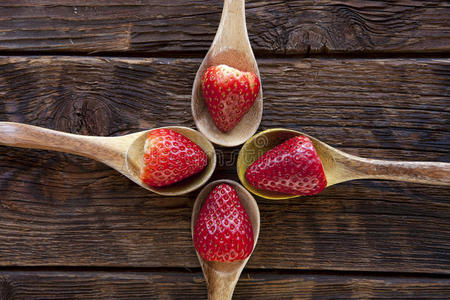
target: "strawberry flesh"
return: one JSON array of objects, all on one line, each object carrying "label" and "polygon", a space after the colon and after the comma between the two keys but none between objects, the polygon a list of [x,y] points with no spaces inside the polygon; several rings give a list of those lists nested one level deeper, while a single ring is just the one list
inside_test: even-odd
[{"label": "strawberry flesh", "polygon": [[326,187],[327,183],[322,163],[310,139],[305,136],[297,136],[288,140],[265,153],[252,164],[246,171],[246,180],[253,186],[260,189],[296,195],[313,195],[319,193]]},{"label": "strawberry flesh", "polygon": [[233,129],[250,109],[254,103],[258,95],[260,88],[260,82],[257,75],[251,72],[242,72],[226,65],[213,66],[207,69],[202,78],[202,93],[211,116],[217,128],[223,132],[227,132]]},{"label": "strawberry flesh", "polygon": [[229,262],[246,259],[252,252],[254,243],[254,239],[252,225],[247,213],[242,205],[235,189],[227,184],[218,184],[211,192],[208,196],[199,214],[195,225],[193,238],[195,247],[200,256],[204,259],[210,261]]},{"label": "strawberry flesh", "polygon": [[208,159],[204,151],[192,141],[181,134],[170,129],[156,129],[149,132],[145,143],[143,161],[143,165],[141,169],[141,180],[146,184],[153,187],[160,187],[173,184],[193,175],[201,171],[206,167]]}]

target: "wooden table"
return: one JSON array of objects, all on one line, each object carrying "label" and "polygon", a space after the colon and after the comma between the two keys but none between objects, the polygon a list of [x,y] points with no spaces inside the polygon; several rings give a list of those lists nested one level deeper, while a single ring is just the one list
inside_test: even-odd
[{"label": "wooden table", "polygon": [[[249,36],[260,68],[264,92],[264,114],[260,129],[279,127],[301,130],[345,151],[361,156],[399,160],[450,161],[450,8],[447,1],[323,1],[273,1],[249,0],[246,5]],[[115,0],[109,1],[65,0],[49,1],[27,0],[2,0],[0,6],[0,121],[15,121],[79,134],[113,136],[166,125],[194,126],[190,108],[191,87],[195,73],[213,38],[220,18],[223,0]],[[196,192],[180,197],[162,197],[144,190],[105,165],[86,158],[55,152],[19,149],[0,146],[0,299],[206,299],[206,286],[191,242],[190,217]],[[234,299],[361,299],[378,298],[444,299],[450,297],[450,187],[364,180],[332,186],[317,196],[275,201],[257,198],[261,213],[261,232],[259,242],[236,288]],[[217,148],[219,161],[213,179],[227,178],[237,180],[235,162],[239,148]]]}]

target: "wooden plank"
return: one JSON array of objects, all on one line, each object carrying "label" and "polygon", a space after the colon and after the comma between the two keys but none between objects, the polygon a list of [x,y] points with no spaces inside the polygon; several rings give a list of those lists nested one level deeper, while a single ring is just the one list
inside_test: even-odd
[{"label": "wooden plank", "polygon": [[[0,284],[0,298],[5,300],[34,299],[204,299],[206,295],[206,287],[202,274],[197,271],[193,272],[97,272],[89,271],[85,272],[35,271],[9,271],[0,273],[2,280]],[[446,299],[450,293],[450,279],[418,277],[394,277],[339,275],[317,275],[256,273],[250,270],[243,273],[235,291],[233,299],[370,299]]]},{"label": "wooden plank", "polygon": [[[49,51],[89,53],[106,52],[162,53],[206,51],[210,46],[219,22],[223,0],[181,0],[171,1],[149,0],[145,1],[127,0],[104,1],[66,0],[51,1],[31,0],[4,0],[0,5],[0,51]],[[255,51],[260,55],[266,54],[353,53],[389,52],[394,53],[427,52],[444,52],[450,50],[450,8],[446,1],[431,0],[423,1],[416,0],[384,1],[365,1],[361,0],[343,1],[310,0],[276,1],[253,0],[247,2],[247,20],[250,39]]]},{"label": "wooden plank", "polygon": [[[181,197],[162,197],[149,193],[102,164],[72,155],[51,152],[0,147],[0,265],[132,266],[147,267],[198,267],[189,232],[191,210],[196,193]],[[265,109],[261,128],[286,127],[302,130],[351,153],[389,159],[449,161],[449,88],[450,60],[435,59],[319,60],[269,60],[259,60],[265,94]],[[329,187],[319,196],[280,201],[258,200],[262,217],[259,243],[249,263],[250,268],[305,269],[450,273],[450,188],[381,181],[358,181]],[[193,126],[190,110],[190,88],[200,59],[138,59],[70,57],[2,57],[0,61],[0,120],[22,122],[75,133],[94,135],[117,135],[165,125]],[[213,177],[237,179],[234,164],[239,148],[218,148],[219,156],[218,168]]]}]

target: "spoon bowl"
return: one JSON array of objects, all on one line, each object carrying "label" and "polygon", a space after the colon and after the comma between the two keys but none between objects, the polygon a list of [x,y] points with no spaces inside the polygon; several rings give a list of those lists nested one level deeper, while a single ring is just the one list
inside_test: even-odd
[{"label": "spoon bowl", "polygon": [[216,163],[216,154],[213,145],[199,132],[190,128],[179,126],[170,126],[161,128],[170,129],[179,133],[186,137],[199,146],[207,154],[208,160],[207,166],[199,173],[191,176],[181,181],[165,187],[151,187],[144,183],[140,179],[140,170],[142,163],[142,158],[144,154],[144,145],[146,140],[147,134],[150,130],[144,131],[131,143],[126,152],[126,160],[127,174],[123,174],[141,186],[158,194],[172,196],[188,193],[200,187],[208,181],[215,169]]},{"label": "spoon bowl", "polygon": [[172,129],[188,138],[204,150],[208,157],[208,163],[203,171],[177,183],[164,187],[151,187],[141,181],[140,176],[140,169],[143,162],[144,146],[148,130],[126,135],[115,137],[109,137],[87,136],[71,134],[30,125],[10,122],[0,122],[0,145],[57,151],[75,154],[97,160],[115,169],[142,187],[158,194],[170,196],[180,195],[188,193],[202,186],[211,176],[214,171],[216,163],[216,154],[213,145],[200,133],[190,128],[177,126],[163,127],[162,128]]},{"label": "spoon bowl", "polygon": [[266,130],[255,135],[244,144],[238,155],[237,168],[238,175],[243,185],[251,192],[256,195],[269,199],[287,199],[299,196],[258,189],[253,186],[246,180],[245,173],[248,167],[262,155],[276,146],[293,137],[300,135],[306,136],[310,138],[322,162],[324,171],[327,181],[327,187],[343,182],[358,179],[381,179],[440,185],[450,185],[450,163],[438,162],[414,162],[392,161],[373,159],[369,159],[356,156],[343,152],[315,138],[301,132],[288,129],[277,128]]},{"label": "spoon bowl", "polygon": [[238,125],[228,132],[222,132],[216,127],[203,97],[201,83],[204,72],[210,67],[215,65],[224,64],[245,72],[251,71],[261,78],[257,64],[248,38],[245,17],[245,0],[225,0],[220,23],[214,39],[210,48],[198,70],[193,84],[191,105],[194,121],[198,129],[211,141],[216,144],[228,147],[236,146],[242,144],[256,132],[261,121],[263,108],[262,84],[258,95],[253,105],[240,121]]},{"label": "spoon bowl", "polygon": [[[232,298],[232,295],[240,275],[251,255],[244,260],[240,260],[232,262],[214,262],[205,260],[196,252],[197,256],[201,265],[206,281],[208,289],[208,299],[213,300],[228,300]],[[223,183],[228,184],[234,188],[237,192],[240,200],[248,215],[252,224],[254,239],[253,251],[256,246],[259,235],[260,225],[260,215],[257,203],[253,197],[246,189],[236,182],[231,180],[218,180],[208,184],[201,190],[194,203],[191,221],[191,233],[193,239],[194,231],[194,227],[199,213],[207,197],[216,186]]]}]

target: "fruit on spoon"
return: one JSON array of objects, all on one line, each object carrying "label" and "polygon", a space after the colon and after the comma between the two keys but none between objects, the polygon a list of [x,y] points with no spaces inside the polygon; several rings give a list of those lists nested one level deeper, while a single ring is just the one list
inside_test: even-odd
[{"label": "fruit on spoon", "polygon": [[265,153],[247,168],[245,176],[249,183],[259,189],[267,190],[296,195],[313,195],[319,193],[327,186],[327,182],[321,161],[310,139],[305,136],[296,136],[286,141]]},{"label": "fruit on spoon", "polygon": [[145,142],[144,149],[143,164],[140,176],[142,181],[146,184],[153,187],[159,187],[173,184],[202,171],[206,167],[208,159],[206,153],[196,144],[181,134],[170,129],[156,129],[150,131]]},{"label": "fruit on spoon", "polygon": [[250,219],[241,202],[235,189],[231,186],[227,184],[219,184],[210,193],[201,209],[195,224],[193,238],[195,247],[200,256],[204,259],[210,261],[229,262],[246,259],[251,254],[254,244],[254,239],[252,225]]},{"label": "fruit on spoon", "polygon": [[202,79],[202,93],[212,118],[217,128],[223,132],[227,132],[233,129],[250,109],[254,103],[258,95],[260,88],[260,82],[258,76],[251,72],[244,72],[226,65],[210,66],[204,73]]}]

